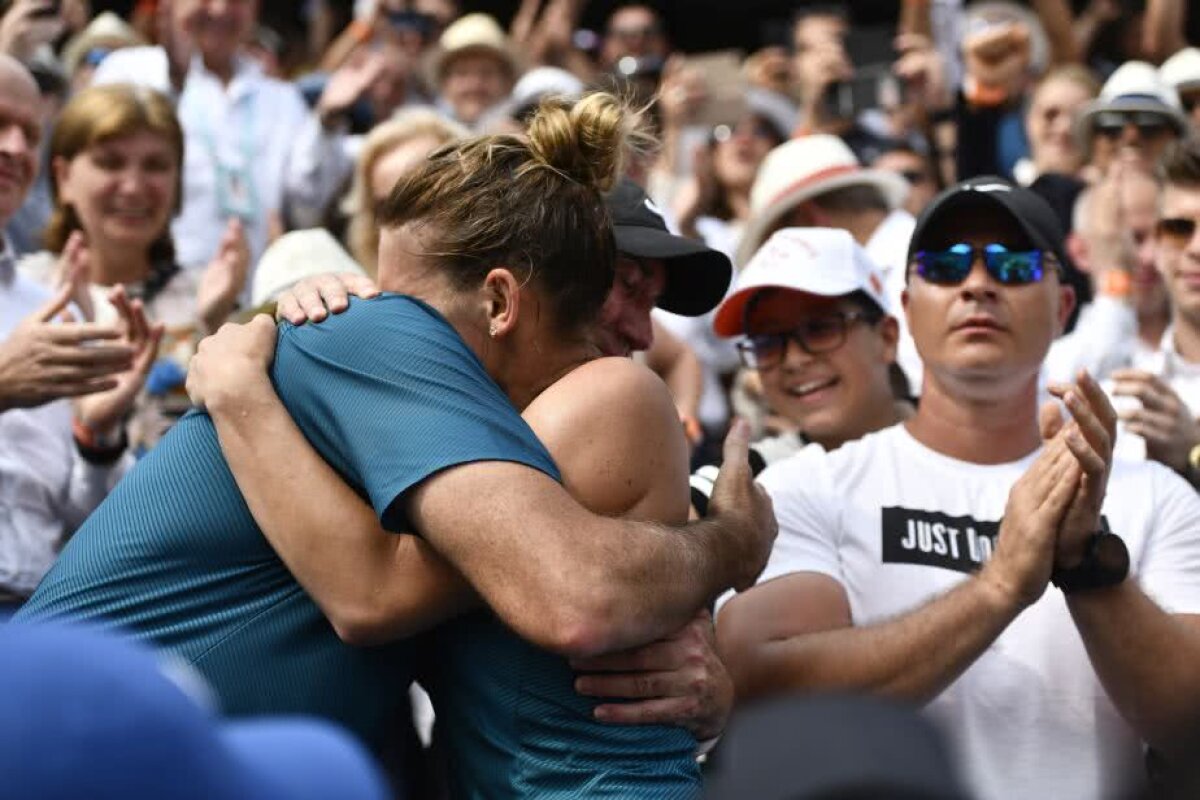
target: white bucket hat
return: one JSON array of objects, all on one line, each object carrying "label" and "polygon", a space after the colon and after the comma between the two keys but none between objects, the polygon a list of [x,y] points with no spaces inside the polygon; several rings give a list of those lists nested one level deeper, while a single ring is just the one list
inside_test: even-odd
[{"label": "white bucket hat", "polygon": [[725,298],[717,309],[713,324],[714,330],[720,336],[729,337],[744,333],[746,305],[755,294],[769,288],[788,289],[826,297],[838,297],[862,291],[888,316],[892,313],[885,291],[883,276],[862,247],[845,230],[825,228],[785,228],[774,233],[738,275],[731,294]]},{"label": "white bucket hat", "polygon": [[1180,50],[1163,63],[1159,70],[1159,77],[1163,83],[1179,92],[1200,89],[1200,48],[1190,47]]},{"label": "white bucket hat", "polygon": [[287,233],[271,244],[263,254],[254,273],[251,286],[251,305],[254,309],[277,298],[279,294],[301,280],[320,274],[350,272],[366,275],[365,271],[325,229],[307,229]]},{"label": "white bucket hat", "polygon": [[1181,136],[1187,133],[1189,122],[1183,112],[1177,91],[1162,80],[1158,70],[1149,63],[1141,61],[1129,61],[1120,66],[1104,84],[1097,99],[1087,105],[1077,121],[1077,129],[1080,139],[1085,145],[1090,146],[1095,116],[1105,112],[1148,112],[1162,114]]},{"label": "white bucket hat", "polygon": [[739,267],[747,263],[761,244],[768,230],[783,216],[805,201],[835,189],[859,185],[874,186],[881,192],[889,207],[894,209],[902,204],[910,188],[902,176],[888,171],[863,168],[849,147],[838,137],[826,133],[792,139],[773,149],[762,162],[750,195],[751,215],[738,246],[735,261]]}]

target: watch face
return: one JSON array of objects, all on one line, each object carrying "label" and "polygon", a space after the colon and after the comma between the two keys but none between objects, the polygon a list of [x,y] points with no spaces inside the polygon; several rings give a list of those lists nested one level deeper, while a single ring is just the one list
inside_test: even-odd
[{"label": "watch face", "polygon": [[1190,451],[1188,457],[1189,466],[1196,470],[1200,470],[1200,444],[1196,444]]},{"label": "watch face", "polygon": [[1120,575],[1122,579],[1128,574],[1129,566],[1129,555],[1127,547],[1121,538],[1115,534],[1107,533],[1102,535],[1097,539],[1093,551],[1095,562],[1101,571],[1115,575]]}]

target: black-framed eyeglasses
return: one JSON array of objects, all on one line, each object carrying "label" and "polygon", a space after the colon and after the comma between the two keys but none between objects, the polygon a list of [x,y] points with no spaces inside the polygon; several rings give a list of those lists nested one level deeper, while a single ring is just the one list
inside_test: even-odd
[{"label": "black-framed eyeglasses", "polygon": [[1105,137],[1114,138],[1120,136],[1127,125],[1133,125],[1142,136],[1154,136],[1167,130],[1171,127],[1168,119],[1165,115],[1151,111],[1138,111],[1132,112],[1114,111],[1098,112],[1093,121],[1093,129],[1097,134]]},{"label": "black-framed eyeglasses", "polygon": [[771,369],[783,361],[786,355],[788,344],[793,341],[808,355],[819,355],[834,351],[845,343],[850,326],[860,321],[873,324],[880,319],[880,314],[859,310],[851,310],[832,313],[811,319],[789,331],[776,333],[750,335],[736,345],[742,363],[748,368],[760,370]]}]

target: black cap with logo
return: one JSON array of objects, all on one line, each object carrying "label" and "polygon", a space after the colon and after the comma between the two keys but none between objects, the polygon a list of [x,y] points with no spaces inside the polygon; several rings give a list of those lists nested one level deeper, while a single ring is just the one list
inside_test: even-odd
[{"label": "black cap with logo", "polygon": [[956,213],[970,207],[981,207],[1000,212],[1015,222],[1029,239],[1033,247],[1052,253],[1067,272],[1072,266],[1065,249],[1066,236],[1054,211],[1046,201],[1036,193],[997,176],[981,176],[964,181],[949,188],[933,199],[917,219],[909,247],[907,263],[911,263],[915,253],[925,241],[932,228],[954,227]]},{"label": "black cap with logo", "polygon": [[715,308],[725,296],[732,276],[732,264],[727,256],[697,241],[669,233],[661,213],[641,188],[629,179],[623,179],[606,200],[613,223],[616,245],[619,252],[633,257],[662,260],[666,267],[666,285],[657,305],[664,310],[687,316],[699,316]]}]

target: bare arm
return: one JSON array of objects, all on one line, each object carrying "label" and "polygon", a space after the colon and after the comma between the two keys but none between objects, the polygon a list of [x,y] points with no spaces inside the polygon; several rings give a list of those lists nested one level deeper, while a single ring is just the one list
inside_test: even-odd
[{"label": "bare arm", "polygon": [[524,638],[544,648],[577,658],[632,647],[669,635],[689,622],[697,611],[730,584],[740,584],[762,567],[750,553],[774,539],[774,522],[766,496],[752,483],[747,456],[747,431],[738,425],[726,443],[725,464],[736,467],[713,492],[718,516],[679,527],[598,517],[584,509],[558,484],[540,472],[519,465],[491,462],[459,466],[427,479],[409,498],[409,516],[432,544],[460,569],[489,606]]},{"label": "bare arm", "polygon": [[1106,692],[1122,715],[1147,743],[1169,755],[1193,755],[1200,739],[1200,676],[1194,666],[1200,662],[1200,615],[1170,615],[1158,606],[1130,579],[1113,588],[1068,595],[1068,607],[1087,648],[1088,655]]},{"label": "bare arm", "polygon": [[1068,0],[1032,0],[1032,6],[1039,16],[1050,43],[1050,57],[1051,65],[1059,65],[1079,62],[1081,58],[1073,27],[1073,14]]},{"label": "bare arm", "polygon": [[[203,341],[189,372],[189,391],[206,406],[216,426],[222,450],[253,516],[273,548],[330,621],[340,638],[351,644],[376,644],[412,635],[460,613],[478,602],[466,581],[419,537],[385,532],[371,507],[324,461],[305,438],[272,388],[264,369],[274,345],[274,324],[260,315],[248,326],[246,342],[254,345],[249,353],[239,349],[232,328]],[[236,378],[219,381],[214,369]],[[215,391],[216,387],[235,387],[236,392]],[[202,385],[210,390],[206,395],[196,393]]]},{"label": "bare arm", "polygon": [[927,702],[937,696],[970,666],[1025,607],[1038,599],[1048,582],[1057,527],[1080,475],[1062,441],[1052,442],[1010,493],[995,556],[981,572],[949,592],[889,621],[853,628],[846,590],[833,577],[809,572],[794,573],[766,583],[730,600],[718,616],[718,649],[732,672],[740,701],[790,690],[820,691],[834,689],[875,692],[917,702]]},{"label": "bare arm", "polygon": [[[532,469],[511,464],[483,463],[454,468],[425,482],[450,487],[448,494],[435,494],[433,526],[453,546],[461,530],[480,538],[468,541],[466,560],[493,593],[479,587],[494,609],[530,641],[571,654],[590,654],[592,645],[603,649],[644,643],[679,628],[726,582],[753,579],[774,533],[768,502],[753,488],[742,451],[745,474],[725,485],[726,508],[734,509],[722,524],[692,526],[681,531],[649,524],[627,526],[594,517],[569,499],[557,484]],[[256,391],[247,388],[269,359],[274,329],[265,318],[242,328],[230,326],[205,342],[188,381],[195,401],[210,406],[231,465],[269,540],[345,637],[376,642],[436,621],[464,607],[455,573],[428,556],[421,541],[402,541],[381,531],[370,510],[322,461],[298,432],[265,380]],[[608,513],[623,513],[651,497],[627,501],[576,487],[588,502]],[[638,460],[643,469],[662,470],[669,451],[646,434],[638,437],[655,456]],[[277,492],[280,463],[307,489],[290,498]],[[260,337],[258,354],[245,358],[239,344],[221,346],[240,334]],[[681,457],[679,471],[679,520],[686,512],[686,465]],[[678,594],[667,593],[661,616],[654,595],[661,582],[678,584]],[[232,380],[206,381],[206,366],[246,375]],[[603,538],[609,524],[633,538],[647,530],[647,541]],[[213,383],[237,389],[231,394],[206,394],[198,389]],[[609,404],[610,410],[628,416],[645,403]],[[602,461],[588,465],[627,478],[625,470]],[[566,520],[537,514],[544,509],[566,509]],[[551,614],[539,609],[544,597],[558,599]],[[744,440],[734,443],[731,463],[735,463]],[[533,498],[520,497],[532,477]],[[422,575],[409,580],[409,568],[423,569]],[[746,538],[755,552],[747,565]],[[258,402],[246,413],[247,396]],[[607,435],[601,423],[594,437]],[[446,481],[467,474],[467,482]],[[628,581],[642,581],[632,593]],[[660,397],[667,394],[655,379]]]},{"label": "bare arm", "polygon": [[1187,5],[1183,0],[1147,0],[1143,30],[1142,47],[1147,56],[1157,64],[1188,45],[1185,38]]}]

